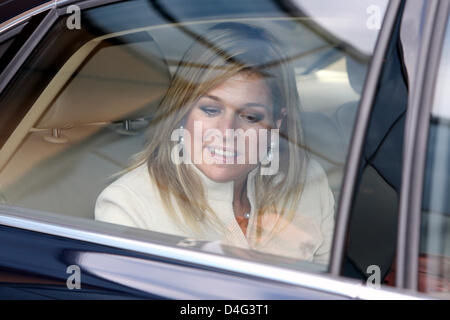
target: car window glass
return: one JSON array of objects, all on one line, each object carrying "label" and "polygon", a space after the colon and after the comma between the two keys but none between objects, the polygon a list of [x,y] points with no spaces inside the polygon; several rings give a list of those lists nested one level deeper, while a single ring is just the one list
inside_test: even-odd
[{"label": "car window glass", "polygon": [[208,249],[218,244],[217,252],[232,255],[236,248],[250,249],[273,258],[280,257],[293,264],[302,261],[314,263],[322,270],[328,265],[343,171],[362,88],[388,1],[346,1],[339,4],[349,10],[328,10],[333,1],[295,1],[291,3],[267,1],[198,1],[157,1],[151,3],[137,0],[114,3],[83,11],[78,22],[67,16],[60,17],[1,95],[0,106],[0,199],[4,205],[117,224],[190,239],[206,241]]},{"label": "car window glass", "polygon": [[450,109],[448,105],[449,94],[447,88],[450,82],[450,40],[449,25],[444,39],[443,48],[437,79],[434,100],[431,114],[428,138],[426,166],[425,170],[422,209],[421,234],[419,264],[418,287],[420,291],[444,296],[448,298],[450,293],[450,201],[448,195],[450,184]]}]

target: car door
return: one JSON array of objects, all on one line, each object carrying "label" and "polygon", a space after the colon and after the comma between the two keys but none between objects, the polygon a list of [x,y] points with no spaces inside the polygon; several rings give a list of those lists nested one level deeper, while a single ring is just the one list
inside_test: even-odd
[{"label": "car door", "polygon": [[416,108],[416,113],[410,116],[407,130],[408,138],[405,158],[406,170],[410,175],[404,180],[405,184],[401,194],[405,199],[400,211],[402,222],[400,238],[401,243],[410,243],[408,247],[400,251],[398,267],[403,269],[399,276],[398,285],[425,293],[437,298],[448,299],[450,290],[448,260],[449,255],[448,204],[447,190],[448,182],[448,110],[446,102],[447,98],[445,87],[448,81],[447,65],[448,61],[448,2],[433,3],[428,13],[434,20],[423,30],[426,35],[424,42],[429,47],[420,53],[417,66],[417,82],[415,86],[418,95],[409,103]]},{"label": "car door", "polygon": [[[438,65],[441,58],[444,66],[447,52],[441,47],[447,45],[444,34],[448,15],[447,2],[426,3],[421,1],[404,2],[401,8],[402,18],[395,28],[386,56],[374,104],[356,178],[357,191],[352,204],[344,255],[343,274],[350,277],[366,279],[374,274],[374,270],[380,271],[385,285],[425,292],[435,297],[446,298],[448,293],[447,246],[447,234],[445,200],[441,196],[445,189],[446,173],[445,167],[441,167],[445,161],[445,111],[432,111],[435,97],[440,101],[439,110],[444,110],[442,100],[443,93],[437,91],[445,82]],[[437,147],[438,133],[443,139]]]},{"label": "car door", "polygon": [[[127,1],[96,2],[80,1],[72,5],[59,3],[45,11],[45,17],[4,68],[0,80],[0,135],[1,258],[2,296],[6,298],[85,298],[253,299],[306,299],[405,298],[404,292],[387,288],[379,290],[363,286],[367,279],[355,270],[378,264],[384,275],[394,252],[362,258],[360,248],[352,246],[367,228],[353,218],[346,229],[352,207],[367,206],[366,200],[353,202],[354,191],[364,182],[386,184],[377,177],[375,165],[362,167],[362,147],[372,150],[382,138],[367,134],[379,120],[371,109],[378,104],[375,98],[387,94],[376,90],[379,80],[390,79],[389,72],[398,75],[396,55],[398,28],[403,8],[400,1],[363,1],[321,5],[311,1],[281,2],[219,1],[213,5],[208,1],[197,1],[187,6],[178,1],[165,2]],[[325,265],[223,245],[219,243],[93,221],[93,208],[97,195],[124,170],[130,157],[142,148],[145,130],[168,85],[184,48],[211,23],[222,21],[250,21],[268,28],[281,38],[294,63],[304,110],[302,114],[306,148],[326,173],[336,205],[336,226],[331,260]],[[377,226],[395,228],[397,224],[389,220]],[[381,63],[389,53],[393,56],[391,65]],[[395,233],[391,229],[387,246],[395,242]],[[388,121],[394,121],[405,110],[397,110]],[[345,265],[344,253],[347,249],[350,262]],[[377,140],[372,144],[364,142],[367,137]],[[392,82],[383,82],[386,91]],[[348,20],[359,26],[350,28]],[[385,200],[392,197],[382,193]],[[368,237],[362,241],[374,241]]]}]

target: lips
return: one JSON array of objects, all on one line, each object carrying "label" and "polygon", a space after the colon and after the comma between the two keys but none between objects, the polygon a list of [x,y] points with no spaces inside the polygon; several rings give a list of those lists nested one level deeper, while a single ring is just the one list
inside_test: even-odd
[{"label": "lips", "polygon": [[237,157],[237,152],[235,151],[225,150],[221,148],[209,146],[207,148],[209,152],[210,152],[212,156],[219,155],[217,156],[228,157]]},{"label": "lips", "polygon": [[234,163],[237,161],[238,153],[234,150],[225,149],[221,147],[209,146],[206,147],[211,158],[215,159],[217,164]]}]

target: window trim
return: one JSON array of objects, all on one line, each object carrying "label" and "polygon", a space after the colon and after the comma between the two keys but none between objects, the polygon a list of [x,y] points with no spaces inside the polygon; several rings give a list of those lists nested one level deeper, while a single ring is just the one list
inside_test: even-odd
[{"label": "window trim", "polygon": [[360,159],[362,152],[363,146],[373,104],[377,90],[378,82],[381,75],[384,60],[399,11],[401,0],[390,0],[389,4],[386,11],[381,29],[379,33],[372,59],[368,70],[356,116],[350,144],[350,148],[345,165],[341,192],[336,215],[336,222],[329,268],[329,272],[335,276],[339,276],[342,270],[345,252],[346,240],[351,209],[353,204],[355,189],[355,185],[357,178]]},{"label": "window trim", "polygon": [[49,30],[51,26],[55,23],[58,17],[55,9],[51,9],[43,19],[36,29],[29,38],[19,50],[14,57],[6,67],[4,71],[0,75],[0,95],[17,72],[41,40]]},{"label": "window trim", "polygon": [[206,267],[211,270],[232,272],[239,276],[247,276],[301,287],[307,289],[336,295],[352,299],[381,299],[406,300],[427,299],[429,298],[412,292],[402,291],[391,288],[378,289],[366,286],[359,281],[353,279],[337,278],[329,274],[319,274],[306,271],[289,269],[272,265],[204,252],[191,250],[145,241],[141,235],[141,230],[128,228],[125,234],[122,226],[90,221],[85,221],[80,219],[56,216],[57,215],[27,209],[4,206],[0,206],[0,225],[87,242],[151,255],[172,263],[179,263],[191,265],[195,267]]},{"label": "window trim", "polygon": [[0,44],[7,41],[16,36],[21,32],[28,22],[29,21],[25,21],[21,23],[19,23],[17,24],[6,32],[6,31],[3,33],[0,32]]},{"label": "window trim", "polygon": [[[42,4],[36,7],[22,13],[0,24],[0,36],[3,36],[3,33],[7,33],[10,29],[15,27],[31,19],[32,17],[48,10],[55,6],[55,1],[49,1],[47,2]],[[65,1],[63,0],[59,0],[59,2]]]},{"label": "window trim", "polygon": [[44,12],[48,11],[46,15],[36,29],[30,36],[14,57],[2,72],[0,72],[0,95],[16,73],[28,57],[59,17],[67,14],[66,7],[76,3],[81,9],[84,9],[109,3],[118,2],[123,0],[51,0],[35,8],[29,10],[1,24],[0,25],[0,36],[4,36],[11,29],[29,20],[34,16]]},{"label": "window trim", "polygon": [[450,7],[449,1],[434,1],[430,3],[424,25],[422,41],[416,67],[416,79],[413,85],[408,103],[409,107],[405,128],[405,138],[403,162],[402,183],[399,212],[399,225],[397,249],[397,268],[396,283],[397,287],[417,291],[418,287],[418,260],[420,240],[421,210],[423,194],[423,186],[430,115],[433,104],[436,79]]}]

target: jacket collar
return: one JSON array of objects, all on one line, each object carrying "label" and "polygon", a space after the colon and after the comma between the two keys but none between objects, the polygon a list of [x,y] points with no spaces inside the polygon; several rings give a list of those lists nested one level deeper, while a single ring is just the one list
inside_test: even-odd
[{"label": "jacket collar", "polygon": [[[192,169],[197,173],[201,180],[206,194],[206,198],[208,202],[213,201],[227,202],[232,204],[234,195],[234,181],[224,182],[217,182],[209,178],[193,164],[191,164]],[[255,188],[255,177],[259,171],[259,167],[257,167],[248,173],[247,180],[247,196],[249,200],[253,209],[255,196],[254,192]]]},{"label": "jacket collar", "polygon": [[[214,181],[209,178],[194,165],[192,163],[193,170],[197,173],[201,180],[206,194],[206,198],[210,207],[216,212],[217,216],[228,230],[228,233],[225,234],[225,242],[232,245],[247,248],[249,248],[249,244],[248,240],[240,228],[236,220],[233,209],[234,183],[233,181],[221,183]],[[247,196],[251,207],[248,227],[247,228],[247,235],[253,233],[253,227],[255,220],[255,209],[256,205],[255,196],[255,176],[260,171],[258,167],[249,172],[247,179]]]}]

